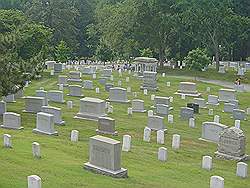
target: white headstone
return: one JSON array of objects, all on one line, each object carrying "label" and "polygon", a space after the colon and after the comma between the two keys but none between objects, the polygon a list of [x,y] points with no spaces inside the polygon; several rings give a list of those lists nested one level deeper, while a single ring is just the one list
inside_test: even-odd
[{"label": "white headstone", "polygon": [[219,176],[211,176],[210,181],[210,188],[224,188],[224,178],[223,178]]},{"label": "white headstone", "polygon": [[147,89],[144,89],[143,91],[144,95],[147,95],[148,93]]},{"label": "white headstone", "polygon": [[165,140],[164,138],[165,134],[164,136],[164,130],[158,130],[157,133],[157,143],[160,144],[164,144]]},{"label": "white headstone", "polygon": [[111,113],[112,115],[113,111],[113,107],[114,106],[110,105],[108,107],[108,113]]},{"label": "white headstone", "polygon": [[206,92],[210,92],[211,90],[210,86],[209,88],[208,86],[206,89]]},{"label": "white headstone", "polygon": [[185,100],[186,96],[185,98],[185,94],[181,94],[181,99],[184,100]]},{"label": "white headstone", "polygon": [[214,118],[214,122],[219,123],[220,123],[220,116],[219,115],[215,115]]},{"label": "white headstone", "polygon": [[202,161],[202,168],[207,170],[211,170],[212,168],[212,157],[210,156],[203,156]]},{"label": "white headstone", "polygon": [[131,107],[129,107],[127,111],[128,115],[132,115],[133,111]]},{"label": "white headstone", "polygon": [[155,97],[155,95],[153,93],[151,96],[151,100],[154,101]]},{"label": "white headstone", "polygon": [[40,158],[41,157],[40,144],[36,142],[33,142],[32,145],[32,149],[33,157]]},{"label": "white headstone", "polygon": [[167,82],[167,87],[170,87],[171,86],[171,82]]},{"label": "white headstone", "polygon": [[62,91],[63,91],[64,87],[63,84],[59,84],[59,90]]},{"label": "white headstone", "polygon": [[126,151],[126,152],[130,151],[131,147],[131,136],[129,135],[125,135],[124,134],[123,139],[122,151]]},{"label": "white headstone", "polygon": [[174,98],[171,96],[169,98],[171,103],[173,103]]},{"label": "white headstone", "polygon": [[170,114],[168,116],[168,123],[173,123],[174,119],[174,116]]},{"label": "white headstone", "polygon": [[127,87],[127,92],[130,93],[131,91],[131,87],[129,87],[131,86]]},{"label": "white headstone", "polygon": [[148,142],[150,142],[151,130],[150,128],[146,127],[145,126],[144,131],[143,141]]},{"label": "white headstone", "polygon": [[120,79],[118,82],[118,83],[119,88],[122,84],[122,81]]},{"label": "white headstone", "polygon": [[194,118],[190,118],[189,121],[189,127],[191,128],[195,128],[195,119]]},{"label": "white headstone", "polygon": [[175,149],[179,149],[180,147],[180,135],[176,134],[174,134],[172,140],[172,148]]},{"label": "white headstone", "polygon": [[250,108],[247,108],[246,112],[247,110],[247,115],[250,115]]},{"label": "white headstone", "polygon": [[39,176],[35,175],[30,175],[32,176],[28,176],[27,180],[28,178],[28,188],[42,188],[41,183],[41,178]]},{"label": "white headstone", "polygon": [[162,73],[162,77],[165,77],[165,73]]},{"label": "white headstone", "polygon": [[96,74],[93,74],[92,77],[94,79],[96,79]]},{"label": "white headstone", "polygon": [[148,110],[148,117],[151,116],[153,116],[153,110]]},{"label": "white headstone", "polygon": [[162,161],[166,161],[167,159],[167,148],[163,147],[160,147],[158,150],[158,160]]},{"label": "white headstone", "polygon": [[235,120],[235,127],[239,129],[240,129],[240,122],[242,121],[238,120]]},{"label": "white headstone", "polygon": [[129,77],[126,77],[126,82],[129,82],[130,78],[129,80]]},{"label": "white headstone", "polygon": [[67,108],[72,109],[73,107],[73,101],[67,101]]},{"label": "white headstone", "polygon": [[97,86],[96,91],[96,93],[99,94],[100,92],[99,88]]},{"label": "white headstone", "polygon": [[246,178],[247,177],[248,169],[248,164],[247,164],[243,162],[238,162],[237,165],[236,176],[238,176],[242,178]]},{"label": "white headstone", "polygon": [[77,142],[78,141],[79,131],[77,130],[72,130],[71,133],[71,141],[73,142]]},{"label": "white headstone", "polygon": [[54,70],[51,70],[50,73],[51,76],[55,75],[54,74]]},{"label": "white headstone", "polygon": [[13,147],[12,146],[11,135],[7,134],[5,134],[3,135],[4,147],[9,148]]}]

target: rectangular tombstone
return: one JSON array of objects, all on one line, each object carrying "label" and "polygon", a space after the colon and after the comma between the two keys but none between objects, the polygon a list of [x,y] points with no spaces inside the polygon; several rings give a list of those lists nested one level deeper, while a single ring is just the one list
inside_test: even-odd
[{"label": "rectangular tombstone", "polygon": [[236,109],[238,109],[239,105],[239,100],[234,100],[236,99],[232,100],[229,100],[229,103],[234,104]]},{"label": "rectangular tombstone", "polygon": [[51,135],[58,135],[58,133],[59,132],[55,131],[54,126],[54,115],[42,112],[39,112],[38,114],[37,112],[36,127],[37,128],[33,129],[34,134],[35,133],[37,133]]},{"label": "rectangular tombstone", "polygon": [[53,69],[54,68],[54,64],[57,62],[54,61],[46,61],[45,63],[47,67],[47,69]]},{"label": "rectangular tombstone", "polygon": [[84,164],[84,168],[91,171],[105,175],[117,178],[124,178],[128,177],[127,170],[128,169],[121,168],[121,146],[120,142],[109,138],[98,135],[90,138],[89,147],[89,162],[88,162]]},{"label": "rectangular tombstone", "polygon": [[188,103],[187,106],[188,107],[193,109],[194,111],[194,113],[199,113],[199,105],[195,103]]},{"label": "rectangular tombstone", "polygon": [[54,72],[55,74],[60,73],[63,71],[63,64],[61,63],[54,63]]},{"label": "rectangular tombstone", "polygon": [[236,91],[231,89],[220,89],[219,92],[219,101],[228,102],[230,101],[228,100],[235,100],[236,98]]},{"label": "rectangular tombstone", "polygon": [[159,116],[163,115],[161,116],[167,116],[169,113],[169,106],[164,104],[157,104],[156,107],[156,114],[161,115]]},{"label": "rectangular tombstone", "polygon": [[59,75],[58,78],[58,85],[68,86],[66,85],[68,85],[67,80],[67,76],[63,75]]},{"label": "rectangular tombstone", "polygon": [[146,89],[150,91],[154,91],[158,90],[157,83],[157,72],[148,71],[144,71],[143,74],[143,84],[141,88],[142,89]]},{"label": "rectangular tombstone", "polygon": [[45,106],[46,105],[44,97],[31,97],[29,96],[24,98],[25,102],[25,108],[24,112],[36,113],[41,112],[42,105],[43,106]]},{"label": "rectangular tombstone", "polygon": [[191,108],[185,107],[181,107],[180,114],[180,118],[183,120],[189,120],[189,119],[194,117],[194,110]]},{"label": "rectangular tombstone", "polygon": [[210,105],[219,105],[219,97],[214,95],[208,95],[208,100],[207,104]]},{"label": "rectangular tombstone", "polygon": [[148,122],[147,127],[151,129],[152,130],[157,130],[155,131],[162,130],[166,130],[166,128],[164,124],[164,120],[163,122],[164,118],[163,117],[152,115],[154,116],[149,116],[148,118]]},{"label": "rectangular tombstone", "polygon": [[199,105],[199,108],[206,108],[206,103],[205,99],[201,98],[194,98],[193,100],[193,104],[194,103]]},{"label": "rectangular tombstone", "polygon": [[42,112],[43,112],[54,115],[54,123],[58,125],[64,125],[65,123],[65,121],[63,121],[61,115],[62,117],[61,112],[61,108],[54,107],[50,106],[42,106]]},{"label": "rectangular tombstone", "polygon": [[69,74],[68,82],[82,82],[81,77],[81,72],[77,71],[70,71]]},{"label": "rectangular tombstone", "polygon": [[30,175],[32,176],[28,176],[28,188],[42,188],[41,178],[39,176],[35,175]]},{"label": "rectangular tombstone", "polygon": [[235,110],[235,105],[230,103],[224,103],[224,107],[223,112],[229,113],[233,113],[234,108]]},{"label": "rectangular tombstone", "polygon": [[144,109],[144,101],[143,100],[135,99],[133,100],[132,101],[132,111],[135,112],[142,112],[142,113],[147,111]]},{"label": "rectangular tombstone", "polygon": [[64,103],[65,102],[64,100],[63,91],[53,90],[49,91],[48,92],[48,97],[49,101],[54,102],[60,103]]},{"label": "rectangular tombstone", "polygon": [[48,96],[47,91],[41,90],[36,90],[36,97],[43,97],[45,102],[46,107],[48,104]]},{"label": "rectangular tombstone", "polygon": [[101,76],[103,77],[107,77],[106,78],[111,76],[112,74],[112,69],[103,69]]},{"label": "rectangular tombstone", "polygon": [[170,97],[165,97],[155,96],[154,101],[154,106],[156,107],[157,104],[162,104],[170,106],[171,105],[170,101]]},{"label": "rectangular tombstone", "polygon": [[21,118],[20,114],[15,113],[11,112],[5,112],[3,115],[3,125],[1,125],[1,128],[11,129],[15,129],[19,130],[24,128],[22,127],[21,126]]},{"label": "rectangular tombstone", "polygon": [[248,156],[245,152],[246,139],[242,130],[234,127],[230,127],[232,128],[224,129],[221,133],[219,139],[218,145],[217,152],[215,152],[215,156],[218,158],[226,159],[230,160],[243,161],[248,160]]},{"label": "rectangular tombstone", "polygon": [[98,121],[98,118],[101,117],[106,116],[105,109],[105,101],[97,98],[84,97],[86,98],[80,99],[80,110],[75,117],[75,118],[86,119],[91,120]]},{"label": "rectangular tombstone", "polygon": [[82,67],[81,72],[84,74],[91,75],[96,73],[96,71],[95,67],[91,66],[86,66],[88,67]]},{"label": "rectangular tombstone", "polygon": [[68,95],[70,96],[81,97],[85,96],[82,94],[82,87],[78,85],[70,85],[68,86],[69,90],[69,94]]},{"label": "rectangular tombstone", "polygon": [[237,109],[233,109],[233,118],[236,120],[246,120],[246,114],[244,110]]},{"label": "rectangular tombstone", "polygon": [[93,85],[93,81],[89,80],[84,80],[83,85],[84,89],[92,89],[90,90],[94,89]]},{"label": "rectangular tombstone", "polygon": [[115,129],[115,119],[113,119],[109,117],[99,117],[98,120],[98,129],[96,130],[97,134],[105,134],[116,135],[118,134],[116,130]]},{"label": "rectangular tombstone", "polygon": [[2,101],[0,101],[0,115],[3,115],[6,111],[6,102]]},{"label": "rectangular tombstone", "polygon": [[200,139],[206,141],[208,141],[218,143],[219,139],[219,136],[222,131],[228,127],[228,126],[218,123],[214,122],[203,122],[202,127],[202,135]]},{"label": "rectangular tombstone", "polygon": [[198,92],[196,88],[196,83],[190,82],[180,82],[179,86],[179,90],[175,93],[181,95],[196,97],[198,97],[202,94],[198,93]]},{"label": "rectangular tombstone", "polygon": [[109,99],[107,99],[111,102],[118,102],[123,103],[127,103],[130,101],[127,98],[127,93],[126,89],[117,87],[113,87],[115,88],[110,88],[109,95]]},{"label": "rectangular tombstone", "polygon": [[104,78],[105,77],[101,77],[99,78],[99,82],[101,85],[105,85],[106,83],[106,77]]},{"label": "rectangular tombstone", "polygon": [[14,94],[10,94],[8,95],[3,97],[3,100],[7,103],[15,103],[16,102],[15,99],[15,95]]},{"label": "rectangular tombstone", "polygon": [[114,84],[112,83],[105,83],[105,91],[109,92],[111,87],[112,89],[114,86]]}]

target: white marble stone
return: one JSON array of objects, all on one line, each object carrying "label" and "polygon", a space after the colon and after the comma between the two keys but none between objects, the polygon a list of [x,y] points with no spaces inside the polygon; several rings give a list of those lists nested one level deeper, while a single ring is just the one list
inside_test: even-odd
[{"label": "white marble stone", "polygon": [[172,140],[172,148],[177,150],[178,149],[180,148],[180,135],[176,134],[174,134]]},{"label": "white marble stone", "polygon": [[129,82],[130,80],[130,78],[128,77],[126,77],[126,82]]},{"label": "white marble stone", "polygon": [[168,123],[171,123],[171,125],[174,121],[174,116],[171,114],[169,114],[168,117]]},{"label": "white marble stone", "polygon": [[54,70],[51,70],[50,73],[51,76],[54,76]]},{"label": "white marble stone", "polygon": [[100,92],[99,88],[97,87],[95,90],[98,95]]},{"label": "white marble stone", "polygon": [[112,115],[113,111],[113,107],[114,106],[110,105],[108,107],[108,113],[111,113]]},{"label": "white marble stone", "polygon": [[181,99],[183,100],[187,99],[186,98],[185,94],[181,94]]},{"label": "white marble stone", "polygon": [[12,129],[14,129],[19,130],[24,128],[22,127],[21,126],[21,115],[16,113],[10,112],[5,112],[3,115],[3,125],[1,125],[1,128]]},{"label": "white marble stone", "polygon": [[235,127],[239,129],[240,129],[240,125],[241,121],[239,120],[235,120]]},{"label": "white marble stone", "polygon": [[211,176],[210,179],[210,188],[224,188],[224,178],[223,178],[219,176]]},{"label": "white marble stone", "polygon": [[40,158],[41,158],[41,155],[40,144],[36,142],[33,142],[32,145],[32,151],[33,157]]},{"label": "white marble stone", "polygon": [[153,93],[151,96],[151,101],[154,101],[155,97],[155,95]]},{"label": "white marble stone", "polygon": [[148,110],[148,117],[151,116],[153,116],[153,110]]},{"label": "white marble stone", "polygon": [[122,85],[122,81],[120,79],[118,82],[118,86],[121,87]]},{"label": "white marble stone", "polygon": [[214,122],[216,123],[220,123],[220,116],[219,115],[215,115],[214,118]]},{"label": "white marble stone", "polygon": [[147,89],[144,89],[143,91],[144,95],[147,95],[148,93]]},{"label": "white marble stone", "polygon": [[167,87],[170,87],[171,86],[171,82],[167,82]]},{"label": "white marble stone", "polygon": [[42,188],[41,179],[39,176],[35,175],[31,175],[27,177],[28,181],[28,188]]},{"label": "white marble stone", "polygon": [[131,87],[129,87],[131,86],[127,87],[127,92],[130,93],[131,93]]},{"label": "white marble stone", "polygon": [[247,115],[250,115],[250,108],[247,108],[246,113],[247,111]]},{"label": "white marble stone", "polygon": [[96,74],[93,74],[92,77],[94,79],[96,79]]},{"label": "white marble stone", "polygon": [[143,141],[148,142],[150,142],[151,133],[151,129],[147,127],[146,128],[145,126],[144,131]]},{"label": "white marble stone", "polygon": [[163,147],[160,147],[158,150],[158,160],[162,161],[166,161],[167,159],[167,148]]},{"label": "white marble stone", "polygon": [[236,176],[243,178],[247,178],[248,170],[248,164],[247,164],[243,162],[238,162],[237,165]]},{"label": "white marble stone", "polygon": [[72,109],[73,107],[73,101],[67,101],[67,107],[68,109]]},{"label": "white marble stone", "polygon": [[37,128],[33,129],[34,134],[35,133],[37,133],[51,135],[58,135],[58,133],[59,132],[55,131],[54,126],[54,115],[48,113],[40,112],[38,114],[37,112],[36,127]]},{"label": "white marble stone", "polygon": [[77,142],[78,140],[79,135],[79,131],[77,130],[72,130],[71,133],[71,141],[73,142]]},{"label": "white marble stone", "polygon": [[162,73],[162,77],[165,77],[166,74],[164,73]]},{"label": "white marble stone", "polygon": [[8,134],[4,134],[3,137],[3,141],[5,149],[6,148],[11,148],[12,146],[11,135]]},{"label": "white marble stone", "polygon": [[158,130],[157,133],[157,143],[160,144],[164,144],[165,142],[165,138],[164,140],[165,135],[164,130]]},{"label": "white marble stone", "polygon": [[129,152],[131,148],[131,136],[129,135],[125,135],[123,136],[122,151]]},{"label": "white marble stone", "polygon": [[195,128],[195,119],[194,118],[190,118],[189,121],[189,127],[191,128]]},{"label": "white marble stone", "polygon": [[212,168],[212,157],[210,156],[203,156],[202,161],[202,168],[207,170],[211,170]]},{"label": "white marble stone", "polygon": [[171,103],[173,103],[174,99],[171,95],[169,98]]}]

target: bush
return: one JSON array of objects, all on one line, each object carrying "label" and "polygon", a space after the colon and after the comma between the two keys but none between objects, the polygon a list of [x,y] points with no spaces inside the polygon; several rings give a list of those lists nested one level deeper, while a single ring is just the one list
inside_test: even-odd
[{"label": "bush", "polygon": [[194,70],[201,71],[211,63],[211,59],[208,57],[206,49],[196,48],[198,49],[196,49],[189,51],[188,55],[185,57],[183,62],[186,63],[187,68],[191,69],[189,70]]}]

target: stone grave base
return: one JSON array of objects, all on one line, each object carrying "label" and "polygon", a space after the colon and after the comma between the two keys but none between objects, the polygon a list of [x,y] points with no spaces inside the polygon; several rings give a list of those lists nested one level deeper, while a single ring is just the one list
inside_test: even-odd
[{"label": "stone grave base", "polygon": [[71,82],[82,82],[82,80],[80,79],[69,79],[66,81]]},{"label": "stone grave base", "polygon": [[183,93],[178,91],[173,94],[178,95],[183,95],[191,97],[200,97],[201,95],[201,93]]},{"label": "stone grave base", "polygon": [[208,103],[208,102],[205,104],[215,106],[219,106],[219,103],[216,104],[212,103]]},{"label": "stone grave base", "polygon": [[[169,111],[175,109],[171,106],[169,106]],[[155,109],[156,109],[156,106],[150,106],[150,108]]]},{"label": "stone grave base", "polygon": [[143,113],[147,111],[148,110],[133,110],[132,108],[132,112],[139,113]]},{"label": "stone grave base", "polygon": [[86,163],[85,163],[83,168],[92,172],[104,175],[109,176],[116,178],[127,178],[128,176],[127,169],[121,168],[120,170],[114,171],[104,168],[95,166],[96,165],[93,165],[88,162]]},{"label": "stone grave base", "polygon": [[61,121],[60,123],[54,123],[57,125],[64,126],[65,125],[65,121]]},{"label": "stone grave base", "polygon": [[157,87],[150,87],[140,86],[141,91],[142,90],[147,89],[149,91],[159,91],[159,88]]},{"label": "stone grave base", "polygon": [[7,103],[16,103],[15,99],[14,101],[4,101]]},{"label": "stone grave base", "polygon": [[246,154],[240,157],[232,156],[227,154],[221,153],[217,151],[215,153],[215,157],[221,159],[231,160],[240,161],[245,161],[249,160],[249,156]]},{"label": "stone grave base", "polygon": [[37,114],[38,112],[31,111],[23,110],[21,111],[25,113],[30,113]]},{"label": "stone grave base", "polygon": [[25,128],[23,127],[15,128],[9,127],[3,126],[5,125],[0,125],[1,128],[15,130],[21,130]]},{"label": "stone grave base", "polygon": [[52,135],[58,136],[58,132],[56,131],[52,133],[42,131],[37,129],[33,129],[33,131],[31,132],[39,134]]},{"label": "stone grave base", "polygon": [[108,114],[100,115],[102,116],[96,116],[96,114],[89,114],[77,113],[75,117],[74,115],[74,118],[79,119],[90,120],[94,121],[98,121],[98,118],[100,117],[104,117]]},{"label": "stone grave base", "polygon": [[67,96],[78,97],[84,97],[84,95],[82,94],[78,96],[77,95],[73,95],[67,94]]},{"label": "stone grave base", "polygon": [[117,136],[118,134],[118,132],[116,131],[112,133],[113,132],[102,131],[98,129],[96,129],[96,133],[99,134],[109,134],[107,135]]},{"label": "stone grave base", "polygon": [[124,101],[116,100],[110,100],[109,98],[107,99],[106,100],[106,101],[111,102],[124,103],[129,103],[131,101],[129,100]]}]

